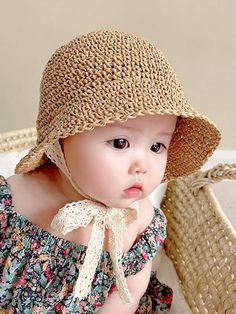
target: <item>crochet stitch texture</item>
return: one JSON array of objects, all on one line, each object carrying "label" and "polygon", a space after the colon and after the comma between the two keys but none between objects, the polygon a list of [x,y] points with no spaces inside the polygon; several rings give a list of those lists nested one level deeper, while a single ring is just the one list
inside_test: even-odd
[{"label": "crochet stitch texture", "polygon": [[44,71],[40,91],[40,104],[37,122],[37,132],[38,136],[37,145],[20,162],[15,169],[17,173],[29,172],[48,161],[45,152],[49,144],[61,138],[111,123],[115,121],[123,122],[129,119],[146,114],[169,114],[179,116],[175,133],[169,148],[167,168],[164,179],[169,179],[191,173],[198,169],[207,160],[219,143],[221,137],[220,132],[215,125],[191,106],[184,96],[183,90],[172,68],[160,50],[143,38],[117,31],[97,31],[76,38],[56,50],[48,62]]}]

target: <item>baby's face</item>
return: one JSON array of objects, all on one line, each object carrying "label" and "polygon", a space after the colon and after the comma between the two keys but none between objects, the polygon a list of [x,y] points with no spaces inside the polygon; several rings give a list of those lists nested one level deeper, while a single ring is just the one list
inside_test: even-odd
[{"label": "baby's face", "polygon": [[70,136],[63,140],[63,148],[67,165],[71,173],[72,177],[82,191],[93,198],[111,207],[117,207],[126,208],[135,201],[146,197],[161,183],[165,170],[167,159],[168,148],[176,125],[176,117],[169,115],[144,115],[123,123],[113,123],[103,127],[98,127],[91,131],[87,131]]}]

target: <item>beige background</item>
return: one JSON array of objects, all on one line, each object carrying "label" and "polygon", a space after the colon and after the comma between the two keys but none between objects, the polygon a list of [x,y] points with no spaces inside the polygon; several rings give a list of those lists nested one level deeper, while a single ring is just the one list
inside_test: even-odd
[{"label": "beige background", "polygon": [[236,0],[230,0],[131,0],[67,0],[42,0],[38,1],[28,0],[0,0],[0,37],[1,41],[0,58],[0,132],[34,126],[36,118],[39,93],[39,85],[43,69],[47,61],[55,49],[73,38],[77,35],[100,29],[106,29],[119,30],[138,34],[148,39],[159,47],[164,53],[174,68],[184,87],[186,96],[194,106],[210,117],[222,129],[223,139],[219,148],[224,149],[236,149],[236,121],[235,91],[236,71]]}]

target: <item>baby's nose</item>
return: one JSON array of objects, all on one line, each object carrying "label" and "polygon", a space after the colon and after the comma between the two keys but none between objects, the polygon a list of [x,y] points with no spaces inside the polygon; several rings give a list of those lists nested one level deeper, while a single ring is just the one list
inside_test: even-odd
[{"label": "baby's nose", "polygon": [[130,167],[129,172],[131,174],[140,173],[145,174],[147,171],[147,165],[145,161],[138,161],[134,162]]}]

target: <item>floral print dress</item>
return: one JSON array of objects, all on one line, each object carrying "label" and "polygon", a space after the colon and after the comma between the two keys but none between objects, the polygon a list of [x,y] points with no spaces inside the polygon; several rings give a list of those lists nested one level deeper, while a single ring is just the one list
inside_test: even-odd
[{"label": "floral print dress", "polygon": [[[24,314],[41,313],[59,314],[74,313],[86,313],[90,314],[98,312],[116,286],[112,268],[112,264],[109,252],[103,251],[95,273],[90,295],[82,300],[73,299],[73,286],[79,274],[79,269],[84,260],[87,246],[79,245],[51,234],[35,225],[15,211],[9,187],[4,177],[0,176],[0,314],[13,314],[17,313]],[[134,275],[140,271],[150,259],[154,257],[158,248],[163,244],[166,234],[166,218],[160,209],[155,209],[155,214],[150,224],[142,234],[139,240],[135,242],[129,251],[123,254],[122,263],[125,276]],[[167,313],[170,307],[172,299],[172,289],[158,281],[154,273],[152,273],[147,291],[141,299],[136,314],[146,313]]]}]

